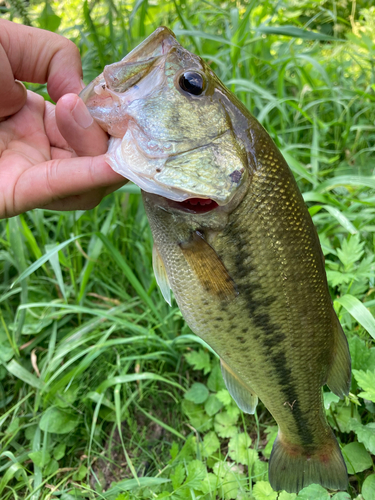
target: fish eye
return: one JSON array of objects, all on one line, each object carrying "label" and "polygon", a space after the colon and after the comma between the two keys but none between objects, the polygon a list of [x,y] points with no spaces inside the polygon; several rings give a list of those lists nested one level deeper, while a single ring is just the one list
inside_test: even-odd
[{"label": "fish eye", "polygon": [[179,85],[181,89],[190,94],[195,95],[201,95],[205,88],[205,82],[201,74],[199,73],[189,71],[182,74],[179,79]]}]

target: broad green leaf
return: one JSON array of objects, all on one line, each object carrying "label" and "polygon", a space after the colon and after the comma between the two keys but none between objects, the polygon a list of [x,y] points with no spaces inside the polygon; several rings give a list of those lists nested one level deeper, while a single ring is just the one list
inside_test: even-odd
[{"label": "broad green leaf", "polygon": [[59,460],[64,457],[65,453],[66,445],[65,443],[60,443],[54,448],[53,453],[53,457],[57,460]]},{"label": "broad green leaf", "polygon": [[184,395],[185,399],[191,401],[196,404],[200,404],[205,402],[209,396],[209,392],[206,386],[200,383],[194,383],[191,387]]},{"label": "broad green leaf", "polygon": [[257,481],[254,486],[252,492],[253,495],[256,500],[276,500],[277,498],[277,494],[272,488],[269,482],[265,481]]},{"label": "broad green leaf", "polygon": [[61,17],[56,15],[48,1],[46,1],[44,9],[38,17],[38,23],[40,28],[49,31],[56,32],[61,22]]},{"label": "broad green leaf", "polygon": [[208,352],[203,350],[204,349],[199,349],[199,351],[193,351],[185,355],[185,357],[189,365],[193,366],[194,370],[203,370],[205,375],[211,371],[211,367],[210,356]]},{"label": "broad green leaf", "polygon": [[324,488],[320,485],[316,484],[312,484],[300,491],[297,497],[298,500],[329,500],[330,496],[325,488]]},{"label": "broad green leaf", "polygon": [[187,465],[187,475],[184,484],[190,488],[198,488],[201,482],[207,474],[207,470],[205,465],[199,460],[191,460]]},{"label": "broad green leaf", "polygon": [[[260,460],[261,459],[257,458],[251,468],[251,476],[257,481],[262,481],[260,480],[268,481],[268,463]],[[259,453],[255,450],[251,450],[254,451],[258,454]]]},{"label": "broad green leaf", "polygon": [[354,419],[351,419],[349,422],[350,427],[356,434],[359,442],[364,444],[364,445],[369,452],[375,455],[375,423],[371,422],[366,425],[361,424],[361,423]]},{"label": "broad green leaf", "polygon": [[238,493],[241,482],[241,473],[236,465],[221,461],[216,463],[213,467],[214,474],[222,480],[219,483],[219,491],[221,492],[220,499],[223,495],[225,500],[234,500],[238,498]]},{"label": "broad green leaf", "polygon": [[221,389],[216,395],[217,399],[226,407],[232,405],[233,401],[233,399],[227,389]]},{"label": "broad green leaf", "polygon": [[207,457],[211,455],[217,451],[220,447],[220,442],[215,432],[214,431],[210,431],[204,436],[203,441],[203,449],[202,451],[203,455]]},{"label": "broad green leaf", "polygon": [[40,451],[31,452],[29,453],[29,457],[37,467],[43,468],[50,462],[51,458],[50,454],[45,450],[38,450]]},{"label": "broad green leaf", "polygon": [[375,370],[373,371],[367,370],[366,372],[362,370],[353,370],[353,374],[359,385],[364,391],[359,393],[358,396],[375,402]]},{"label": "broad green leaf", "polygon": [[185,399],[182,403],[182,411],[186,414],[189,419],[192,426],[197,430],[201,432],[207,431],[207,430],[212,428],[213,420],[204,410],[202,405],[197,405],[194,403]]},{"label": "broad green leaf", "polygon": [[334,427],[336,427],[336,422],[339,427],[338,431],[348,433],[352,431],[351,425],[351,421],[354,419],[360,422],[361,420],[360,416],[356,407],[352,408],[349,406],[338,405],[336,408],[335,417]]},{"label": "broad green leaf", "polygon": [[218,364],[213,367],[213,368],[208,378],[207,382],[207,386],[209,390],[213,392],[217,392],[221,390],[226,388],[225,385],[222,375],[221,370],[219,365]]},{"label": "broad green leaf", "polygon": [[49,407],[44,413],[39,423],[39,428],[45,432],[60,434],[65,434],[70,432],[77,426],[78,422],[77,416],[65,410],[59,408],[53,407]]},{"label": "broad green leaf", "polygon": [[371,474],[365,479],[362,485],[362,495],[364,500],[375,500],[375,474]]},{"label": "broad green leaf", "polygon": [[228,453],[231,458],[235,461],[242,464],[251,466],[258,458],[258,454],[256,450],[250,448],[252,442],[250,438],[247,433],[240,433],[235,435],[230,439],[228,447]]},{"label": "broad green leaf", "polygon": [[355,474],[364,471],[372,466],[372,460],[370,455],[365,448],[363,444],[357,442],[353,442],[343,446],[342,453],[347,466],[348,474]]},{"label": "broad green leaf", "polygon": [[351,498],[349,494],[345,492],[339,492],[331,497],[331,500],[351,500]]},{"label": "broad green leaf", "polygon": [[351,295],[347,294],[335,300],[338,303],[344,307],[356,320],[359,324],[365,328],[370,335],[375,339],[375,319],[366,306],[355,297]]},{"label": "broad green leaf", "polygon": [[220,413],[215,416],[214,425],[215,430],[220,437],[225,438],[229,438],[234,436],[237,432],[236,424],[239,416],[234,416],[226,411]]},{"label": "broad green leaf", "polygon": [[324,392],[323,397],[324,395],[324,406],[327,411],[329,409],[331,404],[334,403],[336,403],[340,401],[340,399],[338,396],[331,392]]},{"label": "broad green leaf", "polygon": [[73,476],[73,480],[78,481],[80,481],[86,476],[87,472],[87,467],[83,464],[81,464],[78,469],[74,474]]},{"label": "broad green leaf", "polygon": [[176,467],[174,471],[170,476],[170,478],[172,482],[173,487],[175,490],[181,486],[185,479],[186,474],[185,465],[185,464],[181,462]]},{"label": "broad green leaf", "polygon": [[208,415],[211,416],[215,415],[223,406],[222,402],[218,399],[217,395],[213,394],[211,394],[208,398],[205,403],[205,410]]},{"label": "broad green leaf", "polygon": [[295,493],[287,493],[286,491],[282,491],[279,495],[278,500],[294,500],[298,497],[297,496]]},{"label": "broad green leaf", "polygon": [[365,342],[365,340],[361,339],[356,335],[352,335],[348,340],[352,362],[352,369],[365,370],[375,370],[375,348],[369,348],[368,342]]},{"label": "broad green leaf", "polygon": [[40,390],[43,386],[43,382],[34,375],[27,370],[14,360],[12,360],[6,365],[6,369],[13,375],[29,385]]},{"label": "broad green leaf", "polygon": [[216,475],[212,473],[208,473],[200,484],[199,489],[202,493],[208,495],[208,498],[217,498],[217,496],[216,492],[218,487],[221,482],[221,481]]},{"label": "broad green leaf", "polygon": [[337,254],[339,258],[343,265],[347,268],[356,262],[360,260],[364,253],[364,248],[365,242],[360,240],[359,234],[358,233],[346,239],[344,239],[341,245],[341,249],[337,249]]},{"label": "broad green leaf", "polygon": [[59,468],[59,464],[57,460],[53,459],[52,458],[45,468],[43,472],[43,473],[45,476],[49,476],[55,473]]}]

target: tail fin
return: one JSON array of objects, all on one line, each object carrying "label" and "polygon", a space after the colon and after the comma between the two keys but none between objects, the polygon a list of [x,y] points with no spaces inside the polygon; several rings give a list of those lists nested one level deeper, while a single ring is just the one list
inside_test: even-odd
[{"label": "tail fin", "polygon": [[297,493],[302,489],[312,483],[318,483],[324,487],[336,490],[346,490],[348,482],[347,469],[337,442],[332,430],[331,433],[322,445],[316,447],[309,452],[308,448],[301,445],[293,445],[282,441],[279,434],[274,443],[269,463],[269,480],[271,485],[274,490],[285,490],[290,493]]}]

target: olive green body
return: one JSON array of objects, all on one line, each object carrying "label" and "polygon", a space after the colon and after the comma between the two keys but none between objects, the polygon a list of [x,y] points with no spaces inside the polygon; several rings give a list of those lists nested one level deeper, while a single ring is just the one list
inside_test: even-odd
[{"label": "olive green body", "polygon": [[[217,353],[261,399],[279,424],[282,435],[291,443],[313,446],[322,443],[330,430],[326,422],[322,399],[322,385],[326,382],[327,372],[333,353],[336,319],[327,285],[323,258],[315,228],[290,170],[267,133],[250,115],[246,116],[241,105],[236,103],[247,121],[250,174],[247,192],[239,205],[221,221],[213,222],[211,214],[192,215],[158,207],[157,197],[144,193],[145,206],[156,244],[166,268],[170,284],[182,313],[192,330],[206,341]],[[234,282],[238,293],[232,300],[222,299],[210,291],[209,284],[203,285],[185,259],[180,243],[189,241],[194,230],[199,230],[220,258]]]}]

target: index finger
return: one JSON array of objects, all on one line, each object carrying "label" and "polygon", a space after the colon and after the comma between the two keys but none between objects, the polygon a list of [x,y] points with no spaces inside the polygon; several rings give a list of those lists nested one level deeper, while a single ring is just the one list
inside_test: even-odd
[{"label": "index finger", "polygon": [[[63,95],[67,93],[79,93],[82,89],[81,81],[82,75],[82,69],[79,51],[75,44],[64,37],[51,32],[18,24],[0,18],[0,42],[8,58],[15,79],[35,83],[48,83],[47,90],[52,99],[56,101]],[[5,94],[0,94],[0,98],[4,101],[8,98]]]}]

